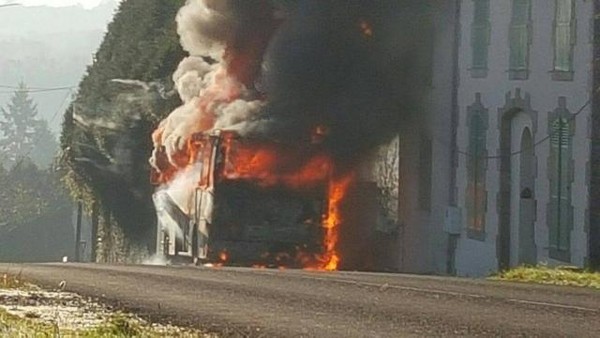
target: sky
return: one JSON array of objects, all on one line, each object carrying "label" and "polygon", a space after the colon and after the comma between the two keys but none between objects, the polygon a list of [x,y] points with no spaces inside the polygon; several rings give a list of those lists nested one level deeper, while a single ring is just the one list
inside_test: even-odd
[{"label": "sky", "polygon": [[[0,88],[0,108],[5,107],[13,93],[11,89],[23,81],[31,87],[51,88],[77,86],[85,72],[86,66],[92,63],[92,58],[104,36],[106,28],[114,13],[115,2],[111,0],[0,0],[0,4],[20,3],[27,6],[0,7],[0,85],[8,88]],[[53,131],[58,132],[62,121],[61,114],[69,100],[68,90],[58,90],[31,94],[37,105],[41,117],[47,119]],[[95,7],[105,2],[107,6]],[[54,7],[44,7],[50,5]]]},{"label": "sky", "polygon": [[57,7],[70,6],[79,4],[86,8],[93,8],[99,5],[103,0],[0,0],[0,4],[20,3],[26,6],[50,6]]}]

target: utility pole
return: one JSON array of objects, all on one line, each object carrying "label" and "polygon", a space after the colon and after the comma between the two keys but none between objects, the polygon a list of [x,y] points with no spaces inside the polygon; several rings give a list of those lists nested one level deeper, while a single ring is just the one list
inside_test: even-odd
[{"label": "utility pole", "polygon": [[83,205],[81,201],[82,200],[79,200],[77,206],[76,230],[75,256],[75,262],[80,262],[81,260],[81,235],[82,221]]},{"label": "utility pole", "polygon": [[92,228],[91,233],[92,231],[91,246],[91,257],[90,259],[92,263],[96,263],[97,259],[98,236],[99,213],[99,209],[98,202],[94,201],[93,203],[91,217]]}]

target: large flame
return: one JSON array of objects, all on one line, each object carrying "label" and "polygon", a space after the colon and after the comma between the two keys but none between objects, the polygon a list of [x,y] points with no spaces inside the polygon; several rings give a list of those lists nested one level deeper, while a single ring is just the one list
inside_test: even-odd
[{"label": "large flame", "polygon": [[242,144],[237,147],[227,147],[227,161],[223,173],[223,178],[231,180],[244,180],[253,181],[264,187],[281,186],[298,190],[313,188],[327,181],[333,166],[331,158],[324,153],[307,153],[291,148],[281,147],[276,144],[262,144],[258,145]]},{"label": "large flame", "polygon": [[341,229],[341,225],[344,220],[342,209],[343,202],[354,179],[354,174],[349,174],[339,179],[335,179],[330,183],[328,195],[328,210],[324,216],[323,225],[325,231],[323,240],[324,250],[324,254],[313,256],[304,256],[302,260],[304,264],[304,268],[308,270],[334,271],[338,270],[341,260],[341,256],[338,249],[339,235]]}]

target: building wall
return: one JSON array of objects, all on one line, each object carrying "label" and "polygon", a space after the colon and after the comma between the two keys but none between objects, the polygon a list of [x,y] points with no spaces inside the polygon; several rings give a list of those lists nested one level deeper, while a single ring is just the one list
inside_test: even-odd
[{"label": "building wall", "polygon": [[[530,47],[529,76],[527,80],[509,80],[509,27],[511,19],[512,0],[490,0],[491,28],[487,77],[474,79],[471,69],[471,26],[473,22],[473,0],[463,0],[460,18],[461,38],[459,48],[459,84],[458,92],[459,118],[457,146],[461,153],[458,158],[457,183],[458,204],[462,211],[463,228],[456,248],[456,271],[459,275],[478,276],[497,270],[499,263],[498,248],[501,194],[501,158],[493,158],[501,154],[501,138],[502,118],[509,108],[516,105],[525,111],[524,117],[514,117],[516,131],[522,131],[527,124],[532,129],[534,143],[542,142],[534,147],[535,235],[537,261],[552,264],[566,264],[549,258],[547,205],[549,200],[550,188],[548,172],[549,141],[542,141],[549,133],[548,116],[559,107],[559,97],[565,97],[566,107],[572,115],[586,104],[591,95],[592,77],[592,42],[593,2],[585,0],[576,0],[577,36],[574,51],[574,77],[572,81],[554,81],[550,72],[553,68],[553,25],[555,14],[554,0],[532,0],[532,38]],[[473,239],[467,236],[465,209],[466,203],[469,130],[467,118],[469,110],[478,101],[487,110],[488,124],[486,139],[487,156],[485,180],[486,197],[485,232],[482,237]],[[588,176],[590,145],[590,125],[591,107],[587,106],[575,119],[575,128],[573,138],[573,162],[574,173],[571,189],[571,199],[574,215],[570,241],[571,264],[583,266],[587,255]],[[511,263],[514,264],[518,242],[513,238],[511,245]],[[515,218],[515,210],[519,209],[513,197],[510,217]],[[519,156],[512,155],[510,166],[519,166]],[[512,186],[518,184],[516,177],[511,177]],[[513,144],[513,149],[518,148],[518,144]]]},{"label": "building wall", "polygon": [[[453,138],[452,124],[454,61],[452,57],[455,44],[456,1],[431,1],[432,39],[430,52],[432,56],[431,63],[427,66],[431,68],[431,76],[420,105],[420,111],[414,113],[402,124],[398,139],[391,142],[387,147],[399,151],[398,171],[399,184],[397,198],[397,228],[394,233],[395,237],[395,246],[391,251],[396,270],[405,272],[422,273],[445,273],[447,269],[448,236],[443,230],[445,213],[452,191],[452,153],[448,147]],[[392,163],[389,151],[384,151],[388,157],[388,162]]]},{"label": "building wall", "polygon": [[[404,117],[397,137],[381,147],[369,162],[370,170],[376,174],[372,177],[380,191],[380,214],[377,221],[375,239],[376,247],[386,253],[378,255],[378,269],[417,273],[445,273],[447,269],[448,236],[443,230],[445,213],[453,190],[452,177],[453,157],[448,145],[453,142],[452,117],[455,62],[452,57],[455,46],[456,1],[433,1],[428,2],[430,11],[431,33],[424,29],[417,45],[428,53],[419,58],[413,79],[420,90],[410,97],[420,97],[417,111],[399,111]],[[426,82],[423,88],[421,80]]]},{"label": "building wall", "polygon": [[454,134],[453,129],[453,118],[454,82],[456,61],[454,55],[458,35],[456,29],[457,19],[458,1],[434,1],[433,13],[434,19],[433,73],[431,90],[426,100],[428,113],[425,128],[429,133],[431,141],[432,153],[431,202],[430,212],[423,215],[422,224],[427,239],[426,246],[426,256],[428,260],[426,264],[431,272],[444,274],[449,268],[448,257],[449,236],[444,230],[444,222],[448,205],[452,202],[454,190],[453,183],[453,168],[454,164],[452,146]]}]

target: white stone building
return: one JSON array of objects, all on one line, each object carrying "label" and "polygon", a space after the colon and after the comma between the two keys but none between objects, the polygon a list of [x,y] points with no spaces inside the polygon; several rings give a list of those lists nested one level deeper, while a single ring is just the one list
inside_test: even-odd
[{"label": "white stone building", "polygon": [[582,267],[595,261],[599,244],[598,222],[593,219],[593,201],[589,194],[594,194],[592,154],[594,134],[594,89],[597,85],[594,75],[594,25],[595,1],[585,0],[465,0],[461,2],[457,98],[459,114],[456,144],[458,164],[456,175],[457,213],[460,217],[457,246],[452,254],[453,271],[458,275],[481,276],[501,268],[525,264],[573,265]]},{"label": "white stone building", "polygon": [[[594,88],[600,88],[600,67],[594,66],[600,50],[599,0],[448,0],[431,2],[433,30],[431,83],[418,116],[404,124],[398,138],[382,148],[378,169],[380,190],[387,194],[387,219],[378,221],[379,241],[375,247],[386,251],[388,258],[382,265],[386,269],[407,272],[483,276],[503,268],[525,264],[600,266],[600,98]],[[389,175],[381,175],[391,169],[398,171],[397,185],[390,190]]]}]

